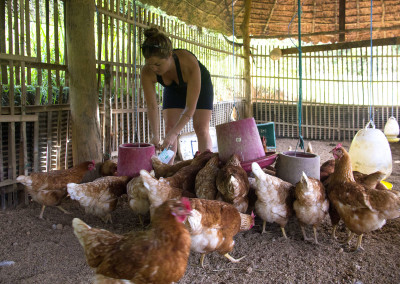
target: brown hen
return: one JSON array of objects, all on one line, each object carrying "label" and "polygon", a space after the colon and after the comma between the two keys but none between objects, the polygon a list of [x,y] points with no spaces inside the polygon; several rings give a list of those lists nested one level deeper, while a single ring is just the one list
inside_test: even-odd
[{"label": "brown hen", "polygon": [[316,228],[321,224],[325,217],[328,212],[329,204],[325,191],[325,188],[321,182],[317,179],[309,177],[303,172],[300,181],[296,184],[295,189],[295,200],[293,204],[293,208],[300,223],[301,229],[303,234],[304,240],[311,240],[306,236],[305,227],[307,225],[313,225],[314,239],[315,243],[318,244]]},{"label": "brown hen", "polygon": [[92,182],[80,184],[72,183],[67,184],[67,190],[72,200],[77,200],[82,207],[84,207],[86,213],[97,216],[102,219],[105,223],[109,222],[112,223],[111,212],[115,210],[118,202],[118,198],[123,194],[126,193],[126,187],[130,178],[126,176],[108,176],[99,178]]},{"label": "brown hen", "polygon": [[219,166],[219,158],[218,154],[214,154],[214,155],[207,163],[198,173],[195,180],[195,192],[197,197],[199,198],[213,200],[215,199],[217,192],[216,180],[219,169],[218,164]]},{"label": "brown hen", "polygon": [[232,262],[239,262],[242,258],[236,259],[229,255],[229,254],[233,249],[235,243],[233,239],[237,232],[249,230],[254,226],[254,214],[250,215],[239,213],[237,209],[232,205],[222,201],[201,199],[194,198],[189,200],[192,208],[192,213],[184,224],[186,225],[190,233],[192,241],[191,246],[191,250],[202,254],[201,255],[200,263],[203,268],[204,257],[207,253],[215,251],[226,257]]},{"label": "brown hen", "polygon": [[174,175],[165,179],[172,187],[179,188],[189,192],[195,193],[195,181],[197,173],[204,167],[209,160],[214,154],[210,150],[206,150],[196,156],[188,166],[183,167],[177,171]]},{"label": "brown hen", "polygon": [[154,170],[156,179],[157,178],[164,177],[164,178],[172,176],[178,171],[182,168],[187,166],[191,164],[192,160],[192,159],[184,161],[182,161],[172,165],[161,162],[158,156],[154,155],[151,157],[152,165],[152,166]]},{"label": "brown hen", "polygon": [[248,205],[248,200],[247,196],[250,188],[248,177],[246,171],[242,167],[238,155],[233,154],[223,167],[219,170],[216,181],[217,188],[222,197],[224,201],[234,205],[238,210],[239,212],[244,213],[247,211]]},{"label": "brown hen", "polygon": [[105,230],[92,228],[79,219],[74,217],[72,225],[75,233],[84,250],[88,265],[95,269],[96,274],[104,276],[108,278],[129,280],[136,284],[151,283],[163,284],[166,283],[176,282],[184,275],[187,265],[190,249],[190,245],[191,241],[189,232],[182,223],[184,222],[191,211],[190,204],[187,199],[180,200],[170,200],[165,202],[155,210],[151,224],[151,229],[147,231],[137,232],[132,232],[122,235],[118,235]]},{"label": "brown hen", "polygon": [[42,205],[42,207],[39,218],[43,219],[43,213],[46,206],[55,206],[65,213],[70,214],[60,206],[61,202],[67,195],[67,183],[80,183],[88,172],[95,170],[95,165],[93,161],[87,161],[68,169],[45,172],[31,173],[29,176],[19,175],[16,180],[24,185],[26,191],[29,193],[33,200]]},{"label": "brown hen", "polygon": [[373,188],[369,188],[355,181],[353,174],[350,157],[346,150],[340,144],[332,150],[332,152],[336,161],[335,165],[335,169],[328,186],[329,197],[347,228],[352,232],[348,240],[348,243],[355,233],[359,235],[355,250],[362,249],[361,245],[363,234],[373,231],[380,228],[385,224],[387,219],[393,219],[400,216],[400,199],[398,195],[389,190],[381,190]]},{"label": "brown hen", "polygon": [[266,174],[256,162],[252,162],[252,171],[255,176],[255,184],[253,184],[258,198],[255,204],[256,213],[263,221],[263,226],[262,233],[265,233],[266,222],[273,223],[277,223],[280,225],[283,236],[287,238],[285,227],[290,217],[293,213],[294,186],[290,183],[282,180],[283,179]]}]

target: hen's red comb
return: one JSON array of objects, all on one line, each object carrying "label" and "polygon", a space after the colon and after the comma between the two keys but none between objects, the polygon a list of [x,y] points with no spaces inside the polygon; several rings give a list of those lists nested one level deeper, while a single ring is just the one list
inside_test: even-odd
[{"label": "hen's red comb", "polygon": [[251,217],[254,219],[256,216],[252,210],[251,215]]},{"label": "hen's red comb", "polygon": [[186,207],[187,210],[192,210],[190,202],[188,198],[186,197],[182,197],[181,200],[182,204]]},{"label": "hen's red comb", "polygon": [[340,143],[339,142],[335,148],[336,149],[338,149],[342,147],[342,144]]}]

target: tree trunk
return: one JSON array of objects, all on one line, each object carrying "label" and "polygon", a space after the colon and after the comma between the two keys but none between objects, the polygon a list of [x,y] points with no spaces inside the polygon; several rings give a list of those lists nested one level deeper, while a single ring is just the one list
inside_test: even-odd
[{"label": "tree trunk", "polygon": [[86,160],[94,160],[97,162],[102,160],[100,125],[99,123],[98,100],[98,94],[96,84],[96,71],[94,29],[94,2],[91,0],[69,0],[65,2],[66,6],[66,25],[68,60],[69,86],[72,126],[72,149],[74,165]]}]

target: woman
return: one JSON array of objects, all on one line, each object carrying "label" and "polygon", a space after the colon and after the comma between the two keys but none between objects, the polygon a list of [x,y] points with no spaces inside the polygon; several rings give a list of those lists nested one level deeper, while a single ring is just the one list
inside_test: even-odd
[{"label": "woman", "polygon": [[213,106],[213,88],[210,75],[208,71],[197,59],[191,52],[181,49],[172,49],[172,44],[169,38],[155,28],[150,28],[144,32],[145,39],[141,47],[145,62],[141,74],[141,81],[148,110],[148,116],[153,136],[150,142],[158,147],[160,142],[159,129],[158,104],[157,106],[155,86],[157,82],[164,86],[163,103],[163,114],[165,122],[166,134],[161,149],[169,148],[176,153],[177,147],[177,137],[180,132],[193,116],[193,125],[198,141],[198,149],[202,152],[207,149],[212,149],[212,143],[209,131],[209,127]]}]

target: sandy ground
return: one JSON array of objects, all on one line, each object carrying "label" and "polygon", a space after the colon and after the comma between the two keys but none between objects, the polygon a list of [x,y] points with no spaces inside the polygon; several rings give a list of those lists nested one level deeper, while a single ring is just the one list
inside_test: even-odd
[{"label": "sandy ground", "polygon": [[[200,255],[191,253],[186,273],[178,283],[301,283],[400,283],[400,219],[390,221],[381,229],[365,235],[363,241],[364,252],[351,252],[348,246],[331,239],[331,226],[328,217],[318,230],[319,245],[304,241],[297,220],[292,218],[286,228],[288,239],[283,238],[279,226],[275,224],[267,225],[267,234],[260,235],[262,223],[260,219],[256,219],[256,225],[252,230],[238,234],[235,238],[236,244],[231,254],[235,258],[246,256],[239,264],[231,263],[224,257],[215,252],[206,256],[204,269],[198,266]],[[77,216],[92,226],[106,229],[116,233],[123,233],[133,230],[142,230],[138,218],[130,209],[125,196],[121,201],[116,211],[112,215],[114,224],[103,224],[101,220],[93,216],[85,215],[84,211],[76,201],[66,200],[63,206],[73,214],[67,215],[55,208],[46,208],[43,220],[38,219],[41,207],[33,202],[27,206],[21,205],[14,209],[0,210],[0,261],[14,261],[13,265],[0,267],[0,283],[91,283],[94,273],[85,261],[83,250],[72,232],[71,221]],[[391,144],[393,163],[393,173],[387,180],[393,184],[395,189],[400,189],[400,143]],[[331,158],[329,152],[338,142],[326,141],[312,141],[314,152],[321,156],[321,163]],[[289,146],[296,146],[297,140],[277,139],[277,151],[286,151]],[[347,233],[342,225],[338,232],[339,240],[345,240]],[[343,142],[348,150],[350,142]],[[308,234],[313,233],[310,227]]]}]

